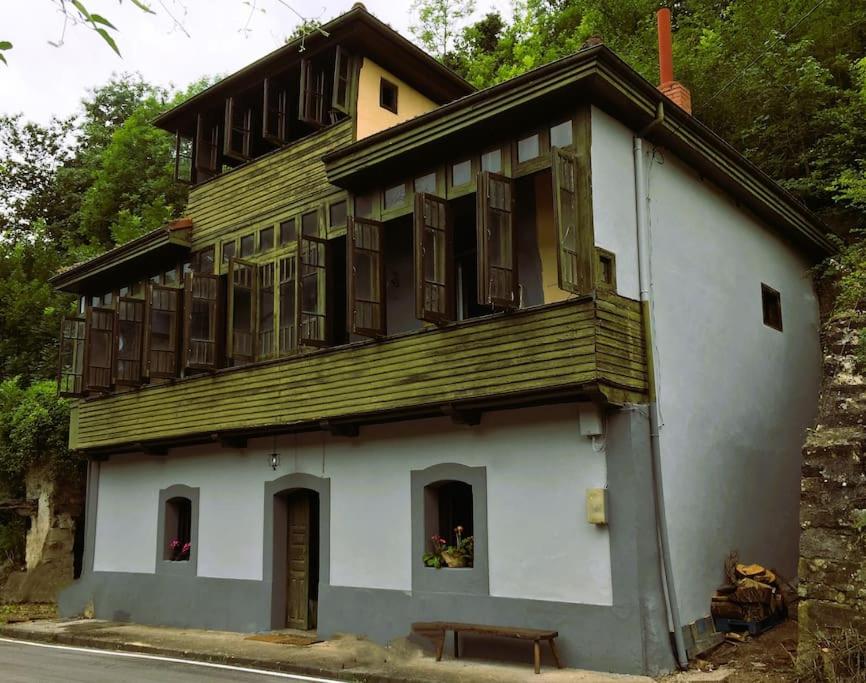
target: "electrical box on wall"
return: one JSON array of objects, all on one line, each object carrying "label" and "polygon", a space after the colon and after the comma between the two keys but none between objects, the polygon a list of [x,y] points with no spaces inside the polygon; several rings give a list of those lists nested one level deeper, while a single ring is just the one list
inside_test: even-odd
[{"label": "electrical box on wall", "polygon": [[587,519],[588,523],[595,525],[604,525],[608,524],[608,490],[605,488],[595,488],[586,490],[586,501]]},{"label": "electrical box on wall", "polygon": [[603,435],[603,422],[601,410],[596,404],[588,402],[578,404],[580,435],[588,437],[595,437]]}]

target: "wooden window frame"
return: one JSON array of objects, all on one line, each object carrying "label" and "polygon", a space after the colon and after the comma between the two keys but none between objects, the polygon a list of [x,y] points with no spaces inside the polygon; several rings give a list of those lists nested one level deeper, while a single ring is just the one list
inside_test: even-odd
[{"label": "wooden window frame", "polygon": [[[382,215],[382,192],[378,190],[372,190],[374,191],[363,193],[350,195],[350,200],[348,206],[350,211],[350,215],[361,218],[373,220],[380,220]],[[371,199],[372,203],[372,210],[370,216],[360,216],[357,212],[357,199],[360,197],[367,197],[368,195]]]},{"label": "wooden window frame", "polygon": [[[520,304],[518,257],[518,238],[515,228],[515,191],[513,179],[503,175],[486,171],[479,173],[477,181],[476,223],[477,229],[477,266],[478,280],[477,285],[478,303],[508,310],[517,309]],[[510,267],[493,266],[490,247],[492,217],[494,212],[500,215],[507,215],[510,244]],[[496,296],[493,291],[494,270],[510,271],[511,287],[508,296]],[[490,205],[492,183],[499,183],[507,186],[509,208],[503,210]]]},{"label": "wooden window frame", "polygon": [[[186,184],[192,184],[194,180],[195,168],[195,137],[183,134],[177,129],[175,139],[175,167],[174,176],[176,181]],[[185,178],[181,176],[181,159],[185,159],[188,165],[188,172]],[[182,153],[182,141],[188,141],[189,154]]]},{"label": "wooden window frame", "polygon": [[[238,240],[234,238],[232,239],[223,241],[220,246],[220,264],[228,264],[231,258],[235,258],[238,253]],[[227,256],[226,255],[226,245],[233,245],[233,253]]]},{"label": "wooden window frame", "polygon": [[[350,114],[353,90],[352,86],[353,76],[353,58],[351,54],[339,45],[336,48],[334,73],[331,105],[332,109],[347,115]],[[340,83],[345,80],[345,101],[341,102],[339,100]],[[345,77],[341,72],[343,67],[345,67]]]},{"label": "wooden window frame", "polygon": [[[415,271],[416,318],[438,324],[453,322],[456,318],[456,285],[454,255],[454,231],[450,208],[447,200],[437,196],[424,193],[415,194],[414,213],[414,237],[413,244]],[[439,230],[443,233],[441,241],[445,274],[444,283],[431,283],[442,290],[441,298],[444,299],[444,310],[440,311],[426,307],[426,293],[428,282],[425,278],[427,255],[423,244],[426,230]],[[439,204],[444,224],[442,228],[432,226],[426,214],[427,202]]]},{"label": "wooden window frame", "polygon": [[[256,315],[255,348],[256,360],[262,360],[272,358],[277,355],[278,336],[277,323],[277,306],[276,285],[277,273],[275,260],[258,264],[256,275],[257,279],[256,290]],[[271,306],[270,347],[268,351],[263,350],[263,341],[269,332],[263,328],[261,315],[263,298],[266,291],[270,291]]]},{"label": "wooden window frame", "polygon": [[[388,79],[380,76],[379,99],[379,107],[397,115],[399,114],[399,86]],[[387,88],[393,89],[394,97],[393,107],[386,104],[384,95]]]},{"label": "wooden window frame", "polygon": [[[328,346],[330,342],[329,298],[328,283],[330,259],[328,240],[322,237],[307,235],[300,231],[298,241],[297,284],[297,305],[296,309],[297,329],[297,341],[298,347],[305,346],[319,348]],[[322,299],[322,313],[311,313],[303,311],[305,271],[304,267],[316,268],[324,271],[320,280],[317,276],[316,286],[323,282],[322,291],[318,293]],[[315,338],[304,334],[305,326],[305,316],[313,316],[321,319],[322,333],[321,338]],[[304,259],[309,250],[305,248],[305,241],[321,246],[322,258],[323,262],[314,264],[306,263]]]},{"label": "wooden window frame", "polygon": [[315,65],[312,59],[301,59],[301,66],[300,91],[298,118],[302,122],[320,129],[325,125],[325,78],[324,71]]},{"label": "wooden window frame", "polygon": [[[257,251],[257,233],[255,232],[248,233],[241,236],[238,241],[238,246],[237,257],[241,259],[246,259],[255,255]],[[252,247],[248,253],[244,253],[244,240],[249,238],[251,238],[252,242]]]},{"label": "wooden window frame", "polygon": [[285,145],[289,140],[290,129],[289,110],[289,92],[287,87],[280,88],[269,78],[264,78],[262,136],[267,141],[277,146]]},{"label": "wooden window frame", "polygon": [[[381,216],[383,220],[407,214],[412,211],[414,205],[412,199],[414,192],[414,178],[411,180],[405,180],[400,183],[390,183],[384,187],[381,193]],[[386,206],[386,191],[401,184],[404,186],[404,197],[402,202],[391,207]]]},{"label": "wooden window frame", "polygon": [[[513,177],[516,178],[531,174],[549,167],[551,163],[549,136],[549,126],[543,126],[543,127],[529,131],[514,138],[511,147],[512,151],[511,155],[512,159]],[[520,140],[532,135],[538,135],[539,139],[539,153],[537,157],[521,162],[518,155],[519,144]]]},{"label": "wooden window frame", "polygon": [[[349,201],[348,197],[344,195],[342,197],[328,201],[325,211],[326,234],[329,234],[333,231],[339,231],[348,227],[348,219],[350,214],[349,207]],[[344,202],[346,219],[341,223],[331,224],[331,213],[332,207]]]},{"label": "wooden window frame", "polygon": [[[248,364],[255,361],[255,350],[257,338],[257,308],[258,296],[257,287],[258,281],[257,264],[240,258],[233,258],[229,260],[228,273],[226,343],[226,358],[234,366]],[[235,336],[235,305],[236,292],[240,289],[247,289],[250,294],[250,354],[244,354],[238,351]],[[250,287],[244,287],[238,284],[236,275],[243,268],[250,270]]]},{"label": "wooden window frame", "polygon": [[[225,108],[225,116],[223,146],[223,155],[241,162],[248,161],[251,157],[252,129],[252,106],[244,107],[231,96],[226,99]],[[241,137],[241,145],[239,149],[232,146],[235,133]]]},{"label": "wooden window frame", "polygon": [[[471,157],[454,162],[448,162],[445,170],[447,194],[448,199],[454,198],[468,194],[476,190],[477,173],[480,173],[480,157]],[[469,179],[466,183],[458,184],[454,184],[453,173],[453,167],[458,164],[468,162],[470,166]]]},{"label": "wooden window frame", "polygon": [[[600,247],[596,247],[595,274],[595,281],[597,289],[616,291],[617,287],[616,278],[616,253]],[[606,260],[609,264],[609,268],[610,276],[609,280],[604,278],[605,264]]]},{"label": "wooden window frame", "polygon": [[[64,316],[61,321],[61,327],[57,375],[58,393],[61,397],[78,397],[84,394],[84,382],[86,347],[86,314],[87,306],[83,308],[84,315],[70,317]],[[65,370],[67,353],[71,359],[69,366],[72,370]],[[70,385],[65,379],[72,377],[72,391],[66,389]],[[71,333],[67,333],[68,329]]]},{"label": "wooden window frame", "polygon": [[[279,221],[278,226],[278,234],[277,245],[279,249],[282,249],[293,246],[297,246],[297,242],[299,230],[299,216],[291,216]],[[290,239],[283,240],[283,225],[290,222],[293,223],[295,235]]]},{"label": "wooden window frame", "polygon": [[[347,225],[347,244],[349,318],[348,326],[353,334],[375,338],[387,336],[387,291],[385,275],[384,230],[384,222],[366,218],[349,217]],[[373,268],[376,281],[371,289],[375,290],[376,299],[360,300],[358,296],[358,269],[357,265],[362,253],[367,255],[374,264]],[[378,326],[364,326],[358,324],[358,316],[359,304],[370,307],[374,311],[378,307]],[[375,235],[373,240],[379,247],[364,246],[358,236],[359,230],[366,229]]]},{"label": "wooden window frame", "polygon": [[[269,225],[259,229],[256,242],[257,246],[257,253],[265,253],[273,251],[276,247],[276,231],[274,225]],[[262,235],[270,230],[271,238],[271,246],[267,247],[263,246],[263,242]]]},{"label": "wooden window frame", "polygon": [[[144,380],[144,372],[145,318],[147,306],[145,300],[129,297],[118,297],[117,302],[115,326],[113,367],[114,375],[114,384],[121,386],[140,386]],[[121,348],[121,327],[124,323],[137,328],[137,348],[128,351]],[[121,372],[121,363],[127,363],[132,368],[127,372]],[[138,309],[138,320],[131,312]]]},{"label": "wooden window frame", "polygon": [[[190,272],[186,274],[184,285],[184,305],[183,354],[182,363],[185,371],[196,370],[213,371],[219,367],[222,348],[220,332],[222,328],[221,276],[211,273]],[[203,304],[208,308],[209,334],[207,339],[192,339],[193,319],[196,308],[196,303]],[[193,345],[203,347],[212,346],[212,361],[200,361],[200,350]],[[213,292],[213,296],[202,296],[203,289],[197,286],[198,281],[211,282],[208,286]],[[205,353],[205,359],[209,354]]]},{"label": "wooden window frame", "polygon": [[[762,309],[762,316],[764,325],[780,332],[783,332],[783,314],[781,298],[781,293],[777,290],[764,283],[761,283]],[[772,306],[774,310],[769,309],[768,304]]]},{"label": "wooden window frame", "polygon": [[[190,266],[192,271],[201,274],[213,274],[216,269],[216,250],[215,245],[211,245],[191,254],[190,261]],[[211,267],[209,271],[205,270],[202,270],[202,262],[204,259],[204,255],[210,252]]]},{"label": "wooden window frame", "polygon": [[[149,379],[172,379],[178,376],[180,364],[179,350],[180,334],[180,321],[182,301],[181,296],[182,292],[180,288],[161,285],[149,282],[146,289],[144,360],[144,376]],[[153,296],[155,290],[169,292],[175,297],[175,307],[173,311],[166,309],[169,313],[173,313],[173,323],[169,326],[171,350],[167,351],[156,350],[157,353],[173,354],[173,371],[154,370],[152,364],[154,350],[152,340],[153,326],[152,328]]]},{"label": "wooden window frame", "polygon": [[[85,343],[83,389],[87,392],[110,392],[113,386],[115,335],[117,322],[115,309],[98,306],[91,306],[86,309],[85,320]],[[93,381],[91,367],[93,360],[93,345],[97,333],[105,336],[105,345],[108,355],[104,365],[100,365],[97,369],[102,373],[105,382]],[[95,327],[97,318],[111,320],[111,329],[103,326]]]},{"label": "wooden window frame", "polygon": [[195,182],[199,183],[219,175],[219,136],[220,132],[219,125],[206,122],[204,116],[199,113],[196,122],[195,157]]},{"label": "wooden window frame", "polygon": [[[596,254],[592,226],[591,205],[587,206],[584,201],[588,192],[586,170],[580,162],[577,154],[555,148],[550,154],[552,169],[551,175],[553,186],[554,214],[557,236],[558,285],[560,289],[576,294],[587,294],[595,289],[595,268]],[[570,231],[574,231],[574,250],[567,247]],[[570,201],[567,196],[568,192],[573,196]]]},{"label": "wooden window frame", "polygon": [[[278,356],[292,355],[298,352],[298,317],[297,313],[299,305],[298,300],[298,254],[294,252],[277,258],[276,287],[276,307],[277,343],[276,352]],[[293,304],[292,317],[286,324],[283,320],[282,311],[283,289],[288,283],[292,283],[288,288]],[[293,343],[289,346],[284,343],[286,334],[290,334]],[[288,272],[294,273],[292,277],[283,277]],[[293,263],[284,268],[283,264]]]}]

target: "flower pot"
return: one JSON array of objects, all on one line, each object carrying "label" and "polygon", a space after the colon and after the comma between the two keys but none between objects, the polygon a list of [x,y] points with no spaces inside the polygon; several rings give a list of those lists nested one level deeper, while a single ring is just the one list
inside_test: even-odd
[{"label": "flower pot", "polygon": [[448,568],[461,568],[467,566],[466,556],[454,554],[447,551],[443,551],[442,556]]}]

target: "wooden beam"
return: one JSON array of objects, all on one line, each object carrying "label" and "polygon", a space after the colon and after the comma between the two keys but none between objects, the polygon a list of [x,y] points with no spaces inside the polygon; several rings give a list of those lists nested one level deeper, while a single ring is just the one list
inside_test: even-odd
[{"label": "wooden beam", "polygon": [[445,415],[450,417],[453,423],[460,425],[476,426],[481,423],[482,415],[482,411],[478,409],[462,409],[457,407],[452,404],[449,404],[442,407],[442,411]]},{"label": "wooden beam", "polygon": [[164,446],[158,446],[150,444],[136,443],[135,448],[148,455],[155,456],[166,456],[168,453],[168,448]]},{"label": "wooden beam", "polygon": [[359,436],[360,430],[358,423],[338,423],[328,420],[323,420],[319,422],[321,430],[327,431],[333,436],[350,437],[354,438]]}]

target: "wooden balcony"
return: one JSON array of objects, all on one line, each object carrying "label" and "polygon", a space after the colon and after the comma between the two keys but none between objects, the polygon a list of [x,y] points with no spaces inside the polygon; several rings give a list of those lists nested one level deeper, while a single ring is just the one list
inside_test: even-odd
[{"label": "wooden balcony", "polygon": [[506,314],[498,314],[376,341],[363,342],[183,379],[126,393],[83,400],[73,410],[70,446],[96,455],[143,450],[157,452],[179,445],[217,441],[242,443],[244,438],[282,432],[328,429],[337,434],[354,434],[364,424],[445,414],[461,417],[493,409],[589,397],[614,403],[647,401],[647,369],[639,303],[608,292]]}]

